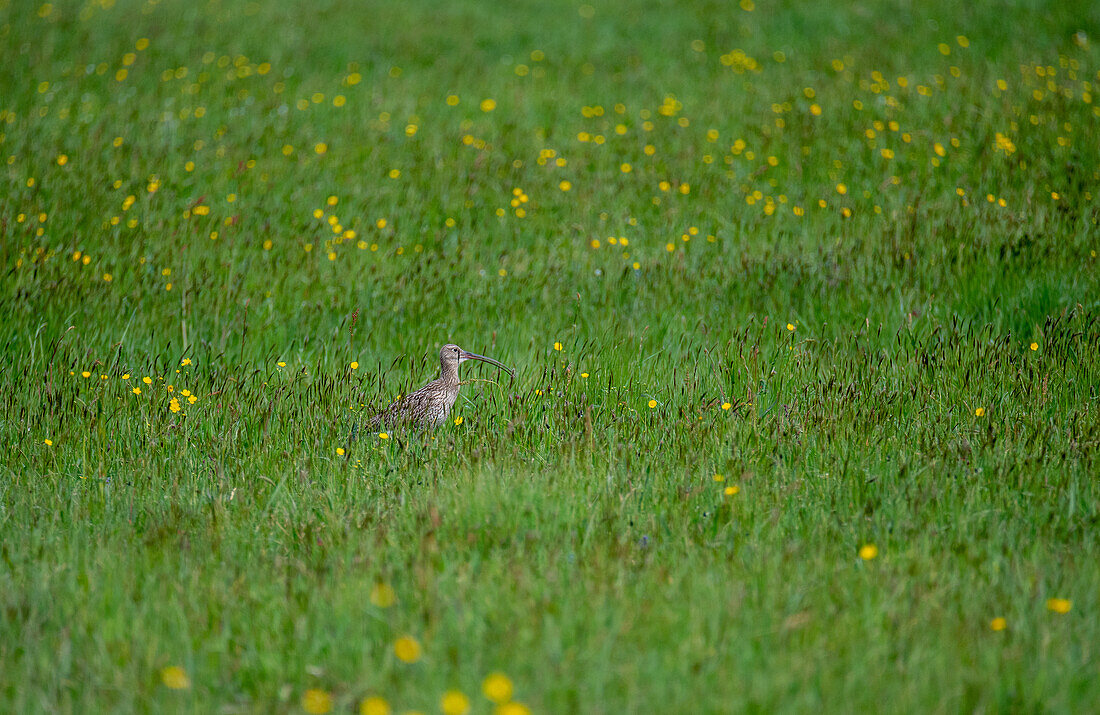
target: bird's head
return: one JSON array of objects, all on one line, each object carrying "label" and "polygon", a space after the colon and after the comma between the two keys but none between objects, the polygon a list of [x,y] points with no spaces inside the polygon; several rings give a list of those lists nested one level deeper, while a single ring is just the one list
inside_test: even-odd
[{"label": "bird's head", "polygon": [[447,344],[441,347],[440,354],[441,362],[446,363],[460,363],[464,361],[463,352],[464,352],[458,345],[452,344]]},{"label": "bird's head", "polygon": [[509,373],[514,375],[513,371],[495,359],[466,351],[454,344],[447,344],[441,347],[440,356],[441,362],[445,367],[449,364],[457,365],[467,360],[477,360],[489,363],[495,365]]}]

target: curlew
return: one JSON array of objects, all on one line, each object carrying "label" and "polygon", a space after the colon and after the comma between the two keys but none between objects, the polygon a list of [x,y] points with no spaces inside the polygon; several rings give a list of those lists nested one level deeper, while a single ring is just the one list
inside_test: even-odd
[{"label": "curlew", "polygon": [[370,424],[374,426],[404,424],[427,428],[439,427],[446,420],[457,398],[461,384],[459,380],[459,365],[466,360],[479,360],[495,365],[514,377],[514,371],[492,358],[466,351],[453,344],[447,344],[440,349],[441,373],[440,377],[408,395],[401,397],[384,410],[371,418]]}]

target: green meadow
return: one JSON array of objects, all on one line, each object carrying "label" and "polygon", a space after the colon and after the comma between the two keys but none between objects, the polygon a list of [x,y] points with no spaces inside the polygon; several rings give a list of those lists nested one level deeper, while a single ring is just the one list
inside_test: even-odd
[{"label": "green meadow", "polygon": [[[1019,3],[551,0],[274,3],[231,0],[0,0],[0,710],[16,713],[385,713],[1093,712],[1100,704],[1100,8],[1088,0]],[[516,368],[515,378],[481,362],[462,365],[464,388],[447,423],[432,431],[371,432],[369,416],[439,374],[439,347],[450,341]]]}]

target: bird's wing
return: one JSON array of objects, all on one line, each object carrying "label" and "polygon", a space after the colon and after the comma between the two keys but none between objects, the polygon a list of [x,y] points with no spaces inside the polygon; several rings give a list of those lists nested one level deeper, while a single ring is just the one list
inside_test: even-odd
[{"label": "bird's wing", "polygon": [[426,413],[431,401],[430,383],[429,385],[400,398],[370,419],[370,426],[391,425],[419,420]]}]

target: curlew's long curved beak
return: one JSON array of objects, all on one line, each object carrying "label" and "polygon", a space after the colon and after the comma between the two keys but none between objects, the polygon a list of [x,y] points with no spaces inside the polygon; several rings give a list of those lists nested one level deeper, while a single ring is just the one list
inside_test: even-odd
[{"label": "curlew's long curved beak", "polygon": [[463,350],[460,354],[460,360],[478,360],[492,364],[507,372],[513,377],[515,376],[515,371],[502,363],[492,358],[478,354],[473,353]]}]

